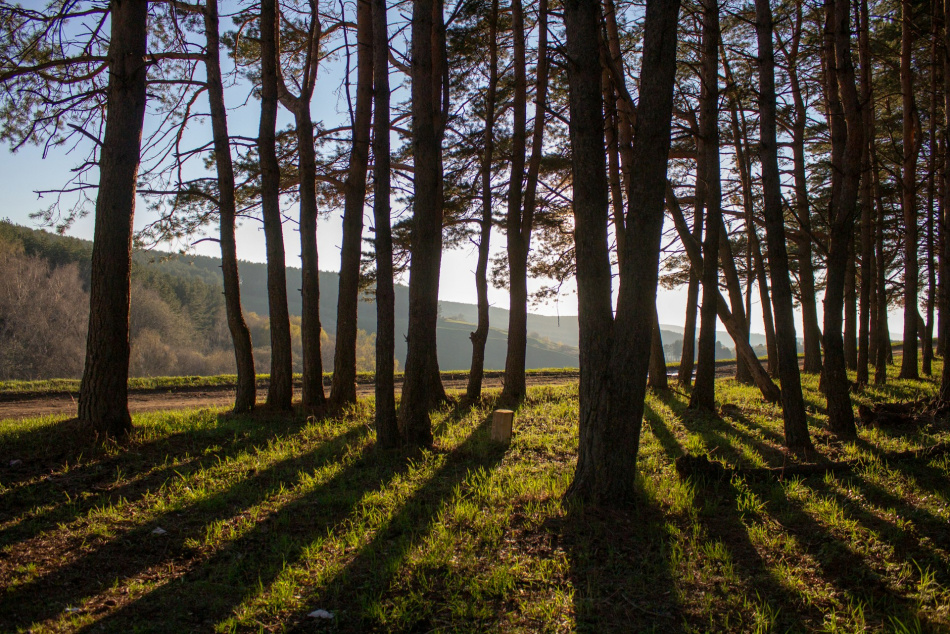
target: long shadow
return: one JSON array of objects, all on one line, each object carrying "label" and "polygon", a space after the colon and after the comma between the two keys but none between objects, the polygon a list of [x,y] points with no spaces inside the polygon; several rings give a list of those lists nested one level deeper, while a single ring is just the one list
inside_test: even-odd
[{"label": "long shadow", "polygon": [[[408,499],[386,525],[375,533],[370,542],[363,547],[338,575],[327,581],[314,598],[314,603],[335,613],[334,628],[340,631],[360,632],[391,628],[346,608],[358,605],[361,598],[377,597],[386,592],[400,565],[416,545],[422,541],[438,518],[443,506],[472,471],[490,469],[499,463],[505,455],[505,446],[490,441],[487,435],[492,416],[487,416],[472,432],[466,440],[449,453],[441,467]],[[404,631],[429,631],[440,605],[434,602],[427,605],[415,615],[417,622],[399,630]],[[306,619],[306,613],[300,613],[283,622],[282,626],[293,631],[306,631],[320,626]],[[433,571],[428,577],[429,582],[438,584],[438,575],[447,571]]]},{"label": "long shadow", "polygon": [[941,469],[933,467],[927,463],[934,458],[921,458],[898,460],[888,460],[885,449],[883,450],[869,442],[859,439],[856,443],[859,447],[882,459],[890,469],[898,470],[911,477],[915,485],[922,490],[947,500],[948,496],[947,480],[949,475]]},{"label": "long shadow", "polygon": [[570,564],[569,576],[574,590],[573,600],[577,632],[612,632],[681,631],[685,615],[678,601],[670,561],[670,535],[664,526],[665,520],[662,510],[644,496],[633,509],[605,511],[593,508],[570,507],[565,517],[549,521],[547,527],[567,553]]},{"label": "long shadow", "polygon": [[[757,436],[745,430],[740,429],[727,420],[716,415],[694,412],[687,409],[686,404],[671,395],[659,395],[660,400],[668,406],[678,418],[685,429],[700,436],[706,445],[717,449],[719,454],[736,464],[742,464],[748,460],[731,442],[734,441],[756,450],[769,462],[775,463],[779,466],[784,462],[785,454],[779,449],[767,443]],[[744,425],[755,425],[749,419],[742,417]]]},{"label": "long shadow", "polygon": [[684,453],[683,447],[661,415],[660,415],[648,401],[645,405],[644,419],[648,424],[653,436],[657,439],[663,451],[671,463]]},{"label": "long shadow", "polygon": [[367,449],[357,459],[315,490],[285,505],[245,533],[158,588],[130,602],[88,627],[88,631],[124,632],[133,630],[178,632],[212,629],[213,624],[230,616],[235,608],[261,590],[270,586],[284,569],[298,561],[312,542],[330,532],[350,515],[368,492],[380,490],[394,478],[408,470],[409,463],[401,453]]},{"label": "long shadow", "polygon": [[[178,507],[173,504],[166,511],[87,550],[71,561],[27,582],[7,588],[0,601],[0,624],[24,626],[56,616],[68,606],[75,606],[88,597],[98,594],[118,580],[126,579],[164,562],[186,561],[198,555],[197,549],[188,543],[192,540],[202,541],[207,527],[215,521],[237,516],[240,512],[265,500],[282,489],[300,473],[312,471],[343,458],[352,443],[369,432],[364,426],[357,426],[320,444],[313,451],[279,461],[213,496]],[[157,524],[169,532],[161,537],[150,534]],[[57,545],[67,551],[70,545]],[[78,549],[83,544],[73,544]]]},{"label": "long shadow", "polygon": [[[721,542],[729,552],[735,571],[740,578],[746,596],[768,597],[769,606],[776,615],[776,622],[772,624],[773,631],[796,631],[803,628],[816,629],[822,624],[822,613],[816,606],[804,602],[800,596],[783,584],[752,542],[749,534],[749,530],[738,508],[738,491],[735,484],[728,482],[711,484],[705,491],[706,495],[696,496],[696,504],[703,506],[699,510],[698,517],[706,535],[712,540]],[[712,627],[709,623],[697,624],[700,629]],[[724,624],[718,624],[722,628],[729,628]]]},{"label": "long shadow", "polygon": [[[268,418],[256,416],[237,419],[230,415],[218,415],[218,426],[208,429],[185,430],[143,445],[133,445],[112,456],[105,456],[78,469],[69,467],[64,474],[57,468],[52,474],[40,476],[35,466],[31,471],[36,482],[15,487],[0,497],[0,525],[28,515],[24,520],[0,529],[0,550],[72,521],[95,508],[108,506],[121,499],[127,502],[136,501],[174,476],[185,476],[221,461],[227,461],[249,448],[266,443],[277,436],[295,433],[308,423],[306,419]],[[83,450],[100,451],[94,446],[72,446],[56,464],[60,468],[77,458]],[[116,486],[115,482],[119,473],[133,474],[145,470],[147,475]],[[209,446],[226,443],[220,452],[204,452]],[[34,509],[45,506],[45,510],[35,513]],[[158,463],[166,465],[158,468],[151,467]]]},{"label": "long shadow", "polygon": [[[853,602],[859,602],[865,606],[865,618],[871,621],[867,626],[873,630],[886,626],[888,616],[898,617],[903,623],[915,623],[917,613],[906,599],[890,592],[880,574],[869,566],[866,560],[840,538],[836,537],[804,509],[801,502],[786,499],[780,510],[772,508],[768,511],[790,532],[796,536],[798,544],[818,565],[826,581],[832,584]],[[814,481],[810,487],[817,494],[831,493],[825,485]]]}]

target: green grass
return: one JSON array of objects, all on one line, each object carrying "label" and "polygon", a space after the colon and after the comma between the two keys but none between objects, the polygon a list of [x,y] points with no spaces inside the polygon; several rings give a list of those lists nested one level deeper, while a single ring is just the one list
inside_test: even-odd
[{"label": "green grass", "polygon": [[[946,421],[910,431],[863,430],[857,443],[839,444],[826,434],[816,377],[804,377],[813,434],[823,457],[864,459],[851,474],[779,481],[682,482],[671,464],[683,452],[705,452],[733,466],[776,466],[793,459],[782,451],[780,410],[761,401],[756,390],[729,380],[718,383],[718,400],[739,406],[722,418],[688,413],[686,394],[650,394],[639,465],[640,502],[621,512],[567,507],[560,499],[571,478],[576,457],[577,392],[574,386],[534,388],[516,416],[516,435],[508,448],[490,442],[487,430],[495,393],[473,408],[448,405],[434,415],[435,448],[413,453],[379,451],[375,446],[370,401],[329,420],[279,418],[261,414],[236,418],[216,409],[136,415],[136,437],[125,447],[87,445],[70,422],[50,418],[0,423],[0,631],[420,631],[782,631],[945,631],[950,629],[950,457],[888,463],[883,453],[950,441]],[[933,381],[899,381],[855,393],[855,401],[905,400],[933,394]],[[306,618],[316,608],[335,614],[329,623]]]}]

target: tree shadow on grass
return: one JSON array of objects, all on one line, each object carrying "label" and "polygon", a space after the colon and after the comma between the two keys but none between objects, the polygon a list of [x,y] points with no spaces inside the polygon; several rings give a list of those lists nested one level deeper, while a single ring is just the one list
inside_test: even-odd
[{"label": "tree shadow on grass", "polygon": [[710,449],[708,453],[724,458],[737,465],[742,465],[749,460],[734,444],[744,445],[758,452],[766,462],[775,463],[780,467],[785,461],[786,456],[784,451],[766,442],[758,436],[733,424],[728,418],[734,418],[746,427],[761,427],[740,413],[730,414],[726,419],[716,414],[693,411],[688,409],[687,404],[672,394],[661,395],[657,397],[671,409],[686,430],[699,436]]},{"label": "tree shadow on grass", "polygon": [[[10,485],[4,477],[0,481],[11,488],[0,496],[0,550],[34,537],[42,532],[70,522],[95,508],[110,506],[120,500],[128,502],[137,500],[173,477],[187,475],[221,461],[226,461],[253,447],[263,445],[278,436],[294,434],[308,423],[307,418],[290,418],[259,414],[236,417],[230,414],[219,414],[215,426],[181,431],[143,443],[133,441],[115,451],[107,451],[93,442],[68,442],[75,432],[73,420],[52,427],[54,446],[26,468],[18,485]],[[68,466],[80,461],[82,455],[87,457],[80,467]],[[224,446],[220,451],[207,451],[213,446]]]},{"label": "tree shadow on grass", "polygon": [[[863,618],[870,629],[876,630],[890,624],[889,617],[895,617],[906,624],[916,622],[916,613],[905,598],[892,592],[879,573],[870,566],[865,558],[854,550],[846,538],[836,536],[805,509],[803,503],[783,495],[773,497],[778,500],[767,510],[785,530],[795,536],[799,546],[818,566],[824,581],[833,586],[835,596],[843,595],[849,605],[862,605]],[[806,485],[817,495],[834,498],[833,494],[826,485],[813,478]],[[824,605],[825,612],[835,606]]]},{"label": "tree shadow on grass", "polygon": [[547,527],[567,554],[570,564],[569,576],[573,590],[573,600],[577,632],[610,632],[681,631],[684,614],[678,600],[670,564],[670,536],[666,528],[662,510],[644,495],[633,508],[618,510],[570,507],[565,517],[549,520]]},{"label": "tree shadow on grass", "polygon": [[[747,599],[757,597],[760,602],[767,604],[774,620],[771,627],[775,631],[794,631],[803,628],[813,629],[821,625],[822,619],[821,611],[813,605],[805,603],[800,595],[785,585],[752,541],[747,521],[755,521],[755,517],[746,518],[739,509],[740,492],[735,482],[722,482],[712,483],[698,482],[699,488],[694,502],[697,506],[697,517],[705,535],[712,542],[720,542],[726,547],[740,583],[740,587],[712,585],[708,592],[737,592]],[[711,621],[695,623],[697,627],[730,629],[726,622],[713,626]]]},{"label": "tree shadow on grass", "polygon": [[[491,441],[488,436],[491,419],[490,414],[480,422],[462,443],[450,451],[437,471],[408,498],[399,509],[352,558],[339,573],[325,583],[315,594],[312,605],[330,610],[335,614],[333,630],[346,632],[383,631],[431,631],[440,618],[443,605],[439,600],[447,598],[435,594],[432,601],[419,606],[412,614],[414,622],[396,626],[380,623],[373,615],[364,613],[360,609],[385,596],[406,558],[426,537],[440,518],[440,513],[469,475],[480,470],[489,470],[502,461],[507,446]],[[307,611],[290,616],[281,626],[292,631],[308,631],[322,628],[321,624],[306,618],[306,612],[315,608],[310,607]],[[452,574],[447,570],[432,570],[427,572],[426,581],[436,587],[443,583],[445,575]]]},{"label": "tree shadow on grass", "polygon": [[[217,494],[178,507],[172,502],[157,516],[114,534],[74,536],[71,543],[42,544],[36,554],[43,558],[65,557],[67,561],[35,577],[7,588],[0,603],[0,623],[12,627],[25,626],[57,616],[68,606],[80,605],[89,598],[162,566],[164,571],[155,578],[173,574],[176,568],[187,567],[190,561],[201,557],[201,546],[209,526],[216,521],[237,517],[243,512],[285,489],[288,483],[295,483],[301,472],[308,473],[342,459],[352,444],[369,432],[364,426],[356,426],[319,444],[311,451],[280,460],[260,471],[254,469],[243,479]],[[151,533],[156,525],[168,532],[159,536]],[[80,551],[75,557],[70,554],[73,550]],[[93,543],[92,548],[86,545],[87,540]]]}]

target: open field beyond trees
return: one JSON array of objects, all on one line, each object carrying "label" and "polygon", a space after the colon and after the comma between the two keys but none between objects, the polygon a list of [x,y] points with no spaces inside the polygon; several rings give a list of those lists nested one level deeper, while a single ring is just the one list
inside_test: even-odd
[{"label": "open field beyond trees", "polygon": [[[434,414],[435,447],[413,453],[377,449],[369,399],[331,419],[291,418],[258,413],[236,417],[214,409],[136,415],[134,436],[124,446],[77,443],[74,423],[52,418],[0,422],[0,631],[590,631],[947,631],[950,626],[950,454],[895,460],[895,452],[939,446],[950,441],[948,421],[926,421],[912,429],[864,428],[856,442],[840,443],[827,433],[815,375],[804,375],[805,398],[817,451],[808,462],[858,460],[850,471],[804,477],[682,481],[673,464],[678,455],[706,453],[731,467],[777,467],[801,461],[782,448],[781,410],[762,401],[757,391],[729,380],[717,382],[720,416],[687,412],[687,396],[675,390],[649,394],[639,466],[640,501],[627,510],[584,509],[561,502],[577,461],[577,386],[534,387],[517,413],[515,438],[508,447],[489,441],[488,426],[497,391],[488,392],[478,406],[447,405]],[[935,394],[933,381],[896,381],[855,391],[854,404],[918,400]],[[307,618],[318,608],[334,614],[332,619]]]}]

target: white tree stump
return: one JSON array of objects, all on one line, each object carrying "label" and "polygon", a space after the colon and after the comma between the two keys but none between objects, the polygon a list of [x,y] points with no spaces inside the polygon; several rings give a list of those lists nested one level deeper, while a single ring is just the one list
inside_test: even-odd
[{"label": "white tree stump", "polygon": [[509,443],[511,438],[513,427],[513,420],[514,412],[511,410],[495,410],[493,414],[493,419],[490,436],[493,441]]}]

